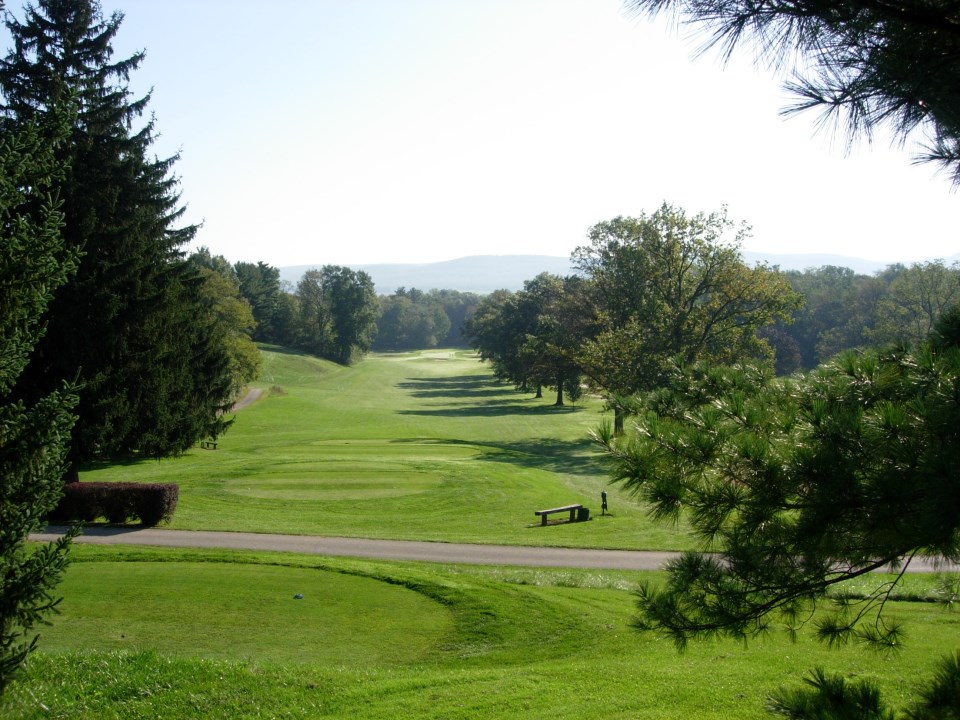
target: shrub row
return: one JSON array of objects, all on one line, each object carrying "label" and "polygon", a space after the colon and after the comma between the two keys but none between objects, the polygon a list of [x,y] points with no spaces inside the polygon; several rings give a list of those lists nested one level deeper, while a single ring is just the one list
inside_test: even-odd
[{"label": "shrub row", "polygon": [[51,522],[63,523],[77,521],[92,522],[102,517],[111,523],[120,524],[137,517],[144,526],[153,526],[172,517],[178,501],[179,491],[178,484],[107,483],[103,482],[77,482],[64,485],[64,494],[57,507],[48,517]]}]

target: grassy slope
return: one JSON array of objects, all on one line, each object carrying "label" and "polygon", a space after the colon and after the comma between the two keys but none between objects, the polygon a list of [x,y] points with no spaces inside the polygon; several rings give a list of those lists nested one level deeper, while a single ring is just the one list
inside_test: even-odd
[{"label": "grassy slope", "polygon": [[[760,718],[766,693],[816,665],[878,680],[894,700],[904,700],[938,656],[953,648],[960,619],[925,603],[894,602],[890,613],[906,619],[910,639],[902,655],[882,658],[856,646],[832,653],[803,638],[793,645],[777,634],[745,647],[729,642],[695,643],[681,656],[664,640],[631,631],[631,589],[644,573],[428,565],[222,551],[78,546],[64,585],[63,612],[45,632],[26,676],[0,700],[0,718],[502,718]],[[381,356],[350,370],[285,353],[268,353],[265,386],[282,388],[238,415],[238,422],[215,452],[197,450],[178,460],[88,471],[84,479],[176,480],[182,487],[176,526],[540,544],[670,548],[684,545],[682,533],[657,531],[629,499],[610,491],[614,516],[580,524],[536,528],[532,509],[576,499],[594,506],[604,482],[584,435],[600,419],[597,404],[561,412],[494,384],[470,356],[437,354]],[[930,578],[909,577],[915,594],[928,593]]]},{"label": "grassy slope", "polygon": [[[265,351],[262,385],[267,391],[262,400],[242,411],[216,451],[196,449],[181,458],[91,470],[81,475],[84,480],[133,480],[178,482],[182,492],[172,527],[486,543],[663,549],[685,547],[685,537],[672,528],[651,523],[632,499],[609,485],[588,436],[602,418],[597,400],[566,408],[553,408],[553,398],[535,400],[495,381],[470,352],[446,352],[376,355],[354,367],[345,368],[298,354]],[[581,501],[593,510],[594,523],[540,527],[533,510]],[[608,490],[612,516],[599,517],[600,490]]]},{"label": "grassy slope", "polygon": [[[666,641],[630,630],[630,588],[647,573],[442,566],[225,551],[97,548],[81,546],[66,583],[63,613],[44,634],[43,652],[32,656],[29,673],[0,703],[3,718],[371,718],[621,718],[761,718],[767,692],[816,665],[878,680],[893,699],[904,699],[938,655],[950,649],[960,618],[924,603],[894,603],[891,613],[909,623],[910,641],[901,655],[885,658],[858,647],[829,652],[806,637],[791,645],[779,634],[744,646],[729,641],[694,643],[682,656]],[[927,592],[928,578],[909,578],[917,593]]]}]

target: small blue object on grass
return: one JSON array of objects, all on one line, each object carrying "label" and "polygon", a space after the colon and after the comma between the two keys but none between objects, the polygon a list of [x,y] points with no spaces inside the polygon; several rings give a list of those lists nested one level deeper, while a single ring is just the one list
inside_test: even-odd
[{"label": "small blue object on grass", "polygon": [[302,594],[298,593],[294,595],[294,599],[303,599],[304,596]]}]

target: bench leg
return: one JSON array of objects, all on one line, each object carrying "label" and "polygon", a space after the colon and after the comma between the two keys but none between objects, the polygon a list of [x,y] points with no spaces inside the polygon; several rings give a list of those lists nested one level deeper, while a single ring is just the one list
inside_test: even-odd
[{"label": "bench leg", "polygon": [[547,514],[543,514],[541,517],[541,525],[546,527],[548,518]]},{"label": "bench leg", "polygon": [[569,520],[571,523],[575,521],[576,517],[576,513],[577,511],[576,509],[572,509],[571,511],[570,509],[570,515]]}]

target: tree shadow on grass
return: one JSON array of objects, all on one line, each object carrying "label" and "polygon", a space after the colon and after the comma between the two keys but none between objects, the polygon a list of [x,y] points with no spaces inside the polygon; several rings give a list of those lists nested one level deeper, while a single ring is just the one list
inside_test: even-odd
[{"label": "tree shadow on grass", "polygon": [[[83,462],[80,468],[81,479],[84,473],[120,467],[135,467],[151,463],[156,464],[167,458],[161,458],[145,456],[140,457],[134,456],[123,456],[119,457],[106,459],[96,459]],[[216,449],[204,448],[198,442],[189,447],[185,452],[196,451],[204,453],[209,452],[216,453]]]},{"label": "tree shadow on grass", "polygon": [[527,414],[538,415],[572,414],[581,412],[584,408],[573,406],[539,405],[532,407],[526,404],[526,400],[521,399],[514,402],[501,400],[475,404],[467,406],[462,405],[413,410],[398,410],[397,414],[404,415],[421,416],[456,417],[476,417],[485,416],[490,417]]},{"label": "tree shadow on grass", "polygon": [[488,376],[462,375],[439,378],[408,378],[403,382],[398,383],[397,387],[408,391],[413,397],[424,398],[440,398],[445,397],[456,398],[500,396],[504,394],[504,388],[494,386],[494,381]]},{"label": "tree shadow on grass", "polygon": [[257,343],[258,347],[269,352],[276,354],[305,357],[305,358],[320,359],[319,356],[314,355],[304,350],[291,347],[266,343]]},{"label": "tree shadow on grass", "polygon": [[481,458],[487,461],[506,463],[523,467],[565,474],[586,476],[603,475],[606,471],[601,454],[597,451],[593,441],[588,436],[578,440],[566,441],[552,438],[515,441],[479,441],[447,440],[425,441],[421,438],[409,439],[397,439],[390,442],[405,443],[453,445],[489,449],[495,452],[484,452]]},{"label": "tree shadow on grass", "polygon": [[85,473],[105,469],[119,467],[133,467],[152,462],[157,462],[157,458],[147,457],[119,457],[115,459],[93,460],[84,462],[80,467],[80,472],[81,476]]},{"label": "tree shadow on grass", "polygon": [[490,416],[500,416],[512,414],[550,414],[579,412],[581,408],[569,405],[563,406],[540,404],[531,407],[529,396],[516,393],[512,395],[502,386],[498,387],[489,375],[461,375],[436,378],[408,378],[396,385],[416,398],[437,400],[448,399],[456,402],[447,405],[439,404],[435,406],[413,410],[397,410],[400,415],[455,417]]},{"label": "tree shadow on grass", "polygon": [[[502,397],[505,392],[501,389],[492,388],[476,389],[465,389],[455,392],[451,392],[448,388],[442,389],[417,389],[408,393],[413,397],[425,399],[450,398],[471,398],[494,397]],[[404,384],[400,384],[399,387],[404,388]]]}]

